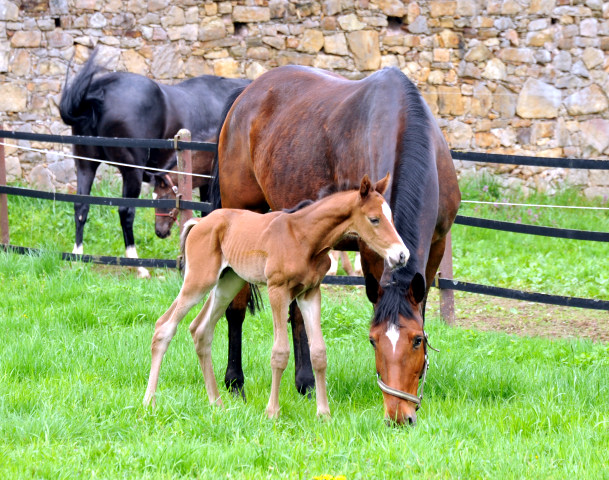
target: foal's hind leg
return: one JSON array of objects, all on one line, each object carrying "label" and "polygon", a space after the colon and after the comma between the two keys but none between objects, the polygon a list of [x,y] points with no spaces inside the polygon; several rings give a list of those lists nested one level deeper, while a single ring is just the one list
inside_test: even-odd
[{"label": "foal's hind leg", "polygon": [[178,296],[171,306],[159,319],[156,324],[151,347],[152,357],[150,374],[147,388],[143,402],[147,407],[153,399],[157,387],[159,374],[162,360],[170,342],[175,334],[179,323],[183,319],[193,306],[199,303],[215,282],[215,278],[206,282],[193,280],[194,275],[192,273],[185,278],[181,291]]},{"label": "foal's hind leg", "polygon": [[214,373],[211,352],[211,347],[215,328],[218,321],[222,316],[230,303],[244,286],[245,281],[235,274],[233,270],[227,269],[223,274],[215,287],[212,291],[202,310],[193,321],[190,326],[190,331],[194,341],[202,372],[204,376],[206,389],[210,403],[222,405]]}]

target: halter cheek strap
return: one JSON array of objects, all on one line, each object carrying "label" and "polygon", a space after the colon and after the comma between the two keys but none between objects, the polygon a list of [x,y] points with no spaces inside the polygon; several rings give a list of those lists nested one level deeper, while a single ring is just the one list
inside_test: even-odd
[{"label": "halter cheek strap", "polygon": [[[167,185],[171,187],[172,192],[177,196],[179,191],[177,186],[173,182],[169,174],[164,174],[163,179],[167,184]],[[160,213],[155,211],[155,216],[168,217],[172,218],[175,222],[177,220],[178,208],[174,208],[168,213]]]},{"label": "halter cheek strap", "polygon": [[421,383],[420,392],[419,396],[414,395],[407,392],[402,391],[389,386],[382,381],[379,374],[377,372],[377,383],[379,387],[383,392],[398,398],[414,403],[417,411],[420,407],[422,402],[424,391],[424,387],[429,363],[427,354],[425,354],[425,360],[423,370],[421,377]]},{"label": "halter cheek strap", "polygon": [[427,334],[425,332],[424,337],[425,359],[423,369],[420,376],[420,392],[418,396],[399,390],[389,386],[382,381],[379,374],[377,372],[377,383],[379,387],[383,392],[393,396],[413,403],[416,405],[415,409],[418,410],[421,405],[424,393],[424,387],[429,364],[427,352],[427,346],[428,346],[435,351],[439,351],[432,347],[429,343]]}]

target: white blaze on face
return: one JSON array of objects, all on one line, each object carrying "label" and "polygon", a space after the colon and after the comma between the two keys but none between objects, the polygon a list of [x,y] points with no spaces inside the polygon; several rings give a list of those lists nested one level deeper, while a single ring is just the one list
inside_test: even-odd
[{"label": "white blaze on face", "polygon": [[386,332],[386,335],[390,341],[393,347],[393,351],[395,354],[395,351],[400,334],[399,329],[398,327],[394,325],[390,325]]},{"label": "white blaze on face", "polygon": [[382,206],[382,210],[384,214],[391,223],[392,221],[392,212],[390,207],[386,201],[384,201]]}]

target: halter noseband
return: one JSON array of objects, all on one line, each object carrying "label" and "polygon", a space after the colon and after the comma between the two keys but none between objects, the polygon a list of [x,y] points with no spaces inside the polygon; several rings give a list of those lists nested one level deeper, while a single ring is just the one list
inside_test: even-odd
[{"label": "halter noseband", "polygon": [[[173,208],[167,213],[163,213],[155,211],[155,216],[165,217],[169,217],[176,221],[177,221],[179,208]],[[179,191],[177,186],[173,182],[169,174],[167,173],[161,177],[169,187],[171,187],[172,192],[177,196]]]},{"label": "halter noseband", "polygon": [[[427,355],[428,337],[426,333],[424,335],[424,345],[425,357],[423,369],[419,378],[420,380],[420,392],[418,396],[394,388],[389,386],[382,381],[377,371],[377,383],[379,387],[383,392],[393,396],[413,403],[416,405],[415,410],[419,410],[423,398],[425,381],[429,365],[428,354]],[[430,345],[429,346],[433,351],[439,351]]]}]

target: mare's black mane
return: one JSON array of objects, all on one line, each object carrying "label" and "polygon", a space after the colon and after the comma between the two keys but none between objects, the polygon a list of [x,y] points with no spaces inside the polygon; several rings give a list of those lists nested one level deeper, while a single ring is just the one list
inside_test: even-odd
[{"label": "mare's black mane", "polygon": [[395,227],[411,254],[406,266],[395,270],[392,274],[391,282],[387,285],[382,285],[383,293],[376,306],[372,324],[377,325],[388,319],[390,324],[397,325],[399,316],[413,317],[412,305],[407,297],[410,285],[417,271],[418,261],[416,254],[419,242],[419,224],[416,220],[422,210],[424,187],[424,179],[428,170],[436,167],[432,157],[432,147],[429,141],[430,135],[430,120],[422,98],[418,90],[407,77],[403,75],[403,88],[406,103],[404,107],[407,119],[407,126],[402,136],[401,145],[400,160],[394,172],[395,178],[391,201]]}]

